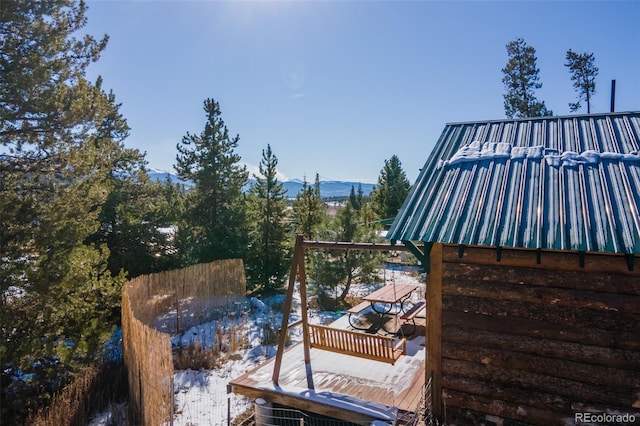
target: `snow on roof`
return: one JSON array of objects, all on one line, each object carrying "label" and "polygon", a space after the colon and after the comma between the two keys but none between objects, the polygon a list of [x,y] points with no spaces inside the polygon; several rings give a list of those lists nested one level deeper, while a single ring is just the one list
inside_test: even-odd
[{"label": "snow on roof", "polygon": [[594,166],[604,160],[615,161],[640,162],[640,153],[636,151],[628,153],[606,152],[600,152],[593,150],[587,150],[581,153],[570,151],[560,152],[554,149],[546,149],[541,145],[526,147],[519,147],[503,142],[486,142],[474,141],[462,147],[448,160],[442,160],[438,162],[437,168],[448,167],[469,162],[503,159],[516,160],[530,159],[535,160],[545,159],[548,165],[554,167],[576,167],[581,164]]},{"label": "snow on roof", "polygon": [[385,237],[391,240],[554,250],[640,254],[640,111],[635,112],[520,119],[448,124],[426,162],[417,180]]}]

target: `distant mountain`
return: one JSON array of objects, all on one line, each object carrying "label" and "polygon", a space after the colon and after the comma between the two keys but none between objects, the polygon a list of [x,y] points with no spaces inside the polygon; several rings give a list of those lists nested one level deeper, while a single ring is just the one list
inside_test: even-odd
[{"label": "distant mountain", "polygon": [[[370,194],[375,184],[343,181],[321,181],[320,186],[321,198],[349,197],[352,187],[357,191],[360,184],[365,197]],[[151,179],[161,182],[166,182],[168,178],[173,183],[182,183],[188,188],[192,186],[192,182],[186,181],[181,181],[178,176],[170,172],[161,170],[150,169],[148,173]],[[303,186],[303,181],[299,179],[292,179],[283,182],[283,186],[287,194],[287,198],[295,198]],[[248,190],[255,181],[254,179],[250,179],[244,190]],[[313,185],[313,182],[308,182],[308,185]]]},{"label": "distant mountain", "polygon": [[[320,188],[321,198],[349,197],[352,186],[356,192],[361,184],[363,193],[366,197],[370,194],[375,184],[343,181],[320,181]],[[287,193],[288,198],[295,198],[303,186],[303,182],[297,179],[296,179],[283,182],[283,186]],[[307,185],[314,185],[314,183],[312,182]]]},{"label": "distant mountain", "polygon": [[159,181],[165,183],[169,178],[172,183],[178,183],[178,182],[182,183],[186,186],[189,187],[193,186],[192,182],[185,181],[181,181],[178,176],[173,173],[163,170],[149,169],[148,174],[151,180]]}]

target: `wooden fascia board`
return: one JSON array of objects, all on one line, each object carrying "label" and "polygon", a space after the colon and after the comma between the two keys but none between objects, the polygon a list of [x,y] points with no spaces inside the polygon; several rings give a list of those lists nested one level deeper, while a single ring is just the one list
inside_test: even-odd
[{"label": "wooden fascia board", "polygon": [[309,412],[328,417],[345,421],[357,423],[370,423],[378,418],[328,404],[302,396],[296,396],[268,389],[254,388],[232,383],[230,387],[231,392],[253,398],[262,398],[272,403],[281,405],[288,408]]}]

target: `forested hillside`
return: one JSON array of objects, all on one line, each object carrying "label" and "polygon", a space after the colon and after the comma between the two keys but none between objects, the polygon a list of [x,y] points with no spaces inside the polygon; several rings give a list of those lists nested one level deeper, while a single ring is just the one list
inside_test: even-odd
[{"label": "forested hillside", "polygon": [[[232,256],[244,260],[250,288],[262,293],[280,292],[290,260],[290,246],[297,232],[310,237],[344,240],[374,237],[373,228],[366,226],[380,217],[377,212],[394,211],[379,203],[403,199],[409,186],[401,186],[399,196],[389,197],[394,185],[383,172],[371,202],[363,189],[351,187],[347,206],[334,218],[327,218],[321,198],[321,182],[303,183],[291,204],[276,175],[277,157],[268,144],[264,150],[259,175],[250,176],[236,151],[240,136],[231,136],[222,118],[221,105],[204,94],[204,129],[186,135],[177,144],[179,154],[175,166],[179,177],[194,183],[188,191],[179,185],[151,180],[144,154],[126,145],[130,130],[115,93],[103,87],[102,78],[87,80],[87,66],[98,61],[108,42],[108,35],[97,38],[81,32],[86,23],[86,3],[67,0],[58,2],[3,2],[0,11],[0,100],[0,358],[2,369],[1,415],[3,424],[21,424],[28,414],[47,404],[53,394],[105,357],[107,339],[119,328],[121,289],[127,278]],[[352,258],[334,278],[339,280],[357,266]],[[392,164],[402,174],[399,162]]]}]

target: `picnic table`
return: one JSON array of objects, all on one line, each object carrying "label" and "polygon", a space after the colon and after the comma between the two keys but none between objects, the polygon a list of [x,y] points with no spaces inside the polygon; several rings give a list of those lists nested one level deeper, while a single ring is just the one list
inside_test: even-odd
[{"label": "picnic table", "polygon": [[[353,328],[375,332],[381,329],[390,334],[396,334],[396,331],[390,331],[385,328],[385,317],[391,315],[395,316],[401,314],[405,311],[404,305],[406,301],[410,299],[412,293],[416,290],[417,286],[409,284],[390,284],[383,287],[364,297],[363,302],[348,310],[349,316],[349,322]],[[356,315],[368,308],[369,306],[377,317],[377,321],[370,327],[364,328],[356,324],[352,319],[352,315]]]}]

